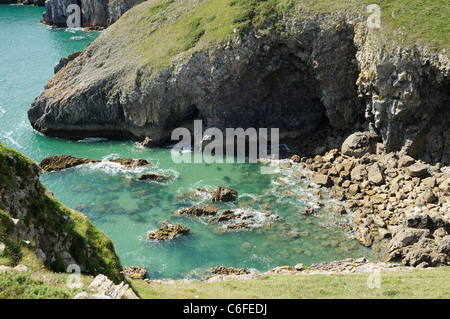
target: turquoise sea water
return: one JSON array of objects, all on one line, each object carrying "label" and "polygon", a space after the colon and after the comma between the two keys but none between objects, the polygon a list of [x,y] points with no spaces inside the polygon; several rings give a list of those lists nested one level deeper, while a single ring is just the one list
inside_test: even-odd
[{"label": "turquoise sea water", "polygon": [[[248,268],[263,271],[282,265],[308,264],[352,257],[372,257],[372,252],[358,244],[336,225],[353,217],[339,217],[336,212],[336,204],[325,196],[321,201],[323,205],[314,216],[298,214],[307,205],[316,205],[317,195],[294,175],[294,168],[281,169],[278,174],[261,174],[261,164],[176,164],[172,161],[169,148],[146,149],[138,147],[136,141],[87,139],[80,141],[46,137],[32,130],[26,115],[30,104],[53,74],[53,68],[61,58],[82,49],[98,36],[99,32],[84,32],[80,30],[55,30],[39,23],[44,9],[17,5],[0,5],[0,48],[2,53],[0,61],[0,142],[21,152],[38,162],[47,156],[63,154],[91,158],[104,161],[62,171],[42,174],[41,180],[63,204],[81,211],[112,239],[124,266],[139,266],[147,268],[150,278],[198,278],[210,268],[219,265]],[[239,194],[238,201],[218,205],[220,209],[229,209],[254,216],[254,227],[247,231],[235,232],[222,232],[220,224],[212,224],[198,218],[176,216],[176,210],[194,205],[211,203],[206,196],[195,199],[181,195],[200,188],[215,188],[218,184],[236,188]],[[147,232],[156,230],[164,219],[190,227],[189,235],[171,241],[153,243],[146,240]],[[153,163],[152,167],[128,169],[107,161],[117,157],[143,158]],[[141,182],[136,178],[144,172],[155,172],[173,176],[172,180],[163,183]],[[268,213],[281,217],[270,226]]]}]

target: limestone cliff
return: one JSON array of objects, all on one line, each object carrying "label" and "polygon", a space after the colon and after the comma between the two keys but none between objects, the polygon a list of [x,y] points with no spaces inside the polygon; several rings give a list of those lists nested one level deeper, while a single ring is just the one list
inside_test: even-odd
[{"label": "limestone cliff", "polygon": [[173,129],[179,126],[189,127],[193,119],[202,119],[205,127],[255,127],[280,128],[282,137],[306,141],[320,128],[328,127],[340,131],[344,135],[353,131],[371,128],[377,132],[388,151],[400,150],[427,161],[449,163],[449,64],[447,56],[415,45],[388,45],[371,41],[371,33],[366,26],[366,16],[350,11],[307,15],[295,10],[276,11],[262,14],[260,8],[228,17],[242,1],[234,1],[232,5],[225,1],[160,1],[146,1],[126,13],[85,50],[52,78],[32,104],[28,114],[32,126],[44,134],[76,138],[90,136],[131,136],[141,139],[148,137],[157,144],[167,142]]},{"label": "limestone cliff", "polygon": [[0,244],[3,248],[0,256],[14,264],[20,261],[20,249],[27,249],[35,252],[43,264],[48,266],[56,271],[66,272],[68,266],[72,264],[79,266],[82,272],[93,275],[105,274],[114,281],[122,280],[120,260],[116,254],[111,240],[99,230],[82,214],[65,207],[56,200],[51,195],[39,181],[41,170],[34,162],[15,151],[0,144]]},{"label": "limestone cliff", "polygon": [[[47,24],[59,27],[67,27],[67,19],[73,12],[67,12],[68,5],[75,4],[80,5],[81,13],[81,27],[91,27],[104,28],[112,24],[123,14],[135,5],[144,1],[145,0],[47,0],[45,3],[46,10],[43,15],[43,21]],[[38,2],[43,0],[34,0]]]}]

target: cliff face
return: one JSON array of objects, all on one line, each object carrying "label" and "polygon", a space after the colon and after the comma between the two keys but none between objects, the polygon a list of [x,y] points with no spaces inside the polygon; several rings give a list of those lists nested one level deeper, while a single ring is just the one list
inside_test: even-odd
[{"label": "cliff face", "polygon": [[[25,245],[27,249],[33,249],[44,265],[45,264],[57,271],[66,272],[67,267],[71,264],[77,264],[83,272],[93,275],[101,273],[106,274],[112,279],[117,281],[122,279],[120,261],[115,252],[112,242],[102,233],[82,214],[64,207],[49,194],[39,180],[41,170],[34,162],[11,149],[7,148],[0,144],[0,242],[7,247],[7,251],[17,251],[17,247]],[[18,256],[17,252],[14,256],[5,256],[12,259],[13,263]]]},{"label": "cliff face", "polygon": [[379,133],[388,152],[399,150],[412,156],[428,162],[440,162],[446,164],[450,164],[450,65],[448,56],[436,52],[425,47],[407,47],[397,46],[390,49],[375,45],[366,35],[360,39],[357,57],[361,72],[357,82],[358,86],[358,91],[366,108],[365,117],[372,122]]},{"label": "cliff face", "polygon": [[[135,5],[144,1],[145,0],[47,0],[45,3],[46,11],[43,15],[43,19],[46,24],[62,27],[67,27],[67,20],[71,12],[67,13],[67,7],[72,4],[78,4],[81,9],[81,27],[99,27],[104,28],[115,22],[118,18]],[[38,2],[42,0],[34,0]]]},{"label": "cliff face", "polygon": [[[205,37],[215,29],[208,29],[208,17],[191,20],[201,27],[180,36],[190,37],[194,31],[198,33],[194,42],[168,61],[161,62],[164,52],[155,58],[155,47],[164,46],[160,34],[191,13],[178,10],[181,2],[173,0],[155,15],[155,3],[144,3],[131,10],[107,30],[78,57],[61,70],[47,84],[44,91],[35,99],[29,111],[29,119],[34,128],[48,135],[74,137],[123,135],[142,139],[149,136],[155,143],[165,143],[170,137],[171,131],[178,126],[190,127],[193,119],[202,119],[205,127],[279,127],[282,136],[304,141],[320,128],[327,127],[340,130],[346,134],[355,130],[373,128],[379,133],[388,151],[401,150],[418,158],[449,164],[449,108],[449,58],[423,49],[397,46],[390,50],[381,45],[374,45],[365,24],[365,17],[349,13],[305,17],[295,13],[283,14],[278,24],[284,32],[238,32],[230,41],[206,43]],[[192,1],[195,18],[195,6],[202,8],[208,5],[201,1]],[[166,41],[167,51],[176,50]]]}]

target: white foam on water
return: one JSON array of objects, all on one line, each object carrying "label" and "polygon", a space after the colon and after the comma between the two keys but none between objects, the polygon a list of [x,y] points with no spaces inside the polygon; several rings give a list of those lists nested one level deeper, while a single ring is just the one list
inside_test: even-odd
[{"label": "white foam on water", "polygon": [[72,40],[77,41],[85,39],[85,37],[80,36],[76,36],[74,37],[70,37],[69,40]]},{"label": "white foam on water", "polygon": [[65,31],[66,32],[72,33],[83,32],[84,28],[80,27],[81,28],[66,28]]},{"label": "white foam on water", "polygon": [[18,148],[21,148],[22,146],[14,140],[15,139],[11,136],[13,133],[13,131],[11,131],[7,132],[4,136],[4,138],[6,138],[8,140]]}]

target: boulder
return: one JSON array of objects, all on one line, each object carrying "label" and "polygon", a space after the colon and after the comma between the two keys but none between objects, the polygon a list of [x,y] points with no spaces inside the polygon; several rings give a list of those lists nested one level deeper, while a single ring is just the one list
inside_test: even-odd
[{"label": "boulder", "polygon": [[112,159],[108,161],[111,162],[118,163],[124,166],[133,168],[135,167],[145,166],[149,166],[153,165],[146,160],[144,159],[139,159],[135,160],[131,158],[119,158],[115,159]]},{"label": "boulder", "polygon": [[139,146],[149,148],[153,147],[154,145],[153,140],[148,137],[146,137],[139,145]]},{"label": "boulder", "polygon": [[378,137],[375,133],[366,131],[364,132],[357,132],[352,134],[346,138],[341,147],[341,152],[345,155],[350,156],[361,157],[367,153],[374,154],[376,153],[376,148]]},{"label": "boulder", "polygon": [[368,247],[372,246],[373,242],[374,239],[372,234],[370,231],[370,229],[364,226],[360,226],[362,227],[358,227],[355,232],[354,237],[357,241],[366,247]]},{"label": "boulder", "polygon": [[161,225],[161,227],[154,232],[150,232],[147,236],[148,239],[152,240],[156,240],[156,241],[168,239],[170,240],[183,235],[187,234],[190,230],[188,227],[185,227],[178,224],[174,225],[169,225],[168,220],[165,220]]},{"label": "boulder", "polygon": [[251,272],[243,268],[238,268],[221,266],[217,266],[211,269],[211,273],[214,275],[237,275],[250,274]]},{"label": "boulder", "polygon": [[366,169],[366,165],[359,165],[352,169],[351,174],[351,180],[353,181],[357,181],[361,182],[367,179],[368,173]]},{"label": "boulder", "polygon": [[298,155],[293,155],[291,158],[292,161],[296,163],[300,162],[301,160],[300,156]]},{"label": "boulder", "polygon": [[373,184],[378,186],[383,184],[384,182],[384,176],[382,170],[379,165],[378,163],[375,163],[371,165],[368,170],[368,178],[369,182],[373,183]]},{"label": "boulder", "polygon": [[407,168],[409,175],[412,177],[420,177],[425,175],[426,174],[427,174],[429,167],[426,165],[422,163],[416,163],[407,167],[409,168]]},{"label": "boulder", "polygon": [[403,167],[407,167],[415,163],[415,159],[410,156],[406,155],[404,155],[399,158],[398,165],[400,168]]},{"label": "boulder", "polygon": [[167,180],[172,178],[171,176],[161,175],[163,174],[150,173],[146,173],[148,174],[143,174],[138,177],[138,180],[143,181],[149,180],[152,181],[162,181]]},{"label": "boulder", "polygon": [[237,197],[237,191],[236,189],[223,186],[219,185],[216,189],[212,194],[212,201],[215,202],[226,202],[235,200]]},{"label": "boulder", "polygon": [[124,275],[132,279],[140,279],[142,280],[146,278],[147,271],[145,268],[134,266],[130,266],[132,267],[124,267],[123,271]]},{"label": "boulder", "polygon": [[329,176],[327,175],[317,173],[313,173],[310,177],[310,180],[314,183],[320,186],[329,187],[331,184],[331,180]]}]

